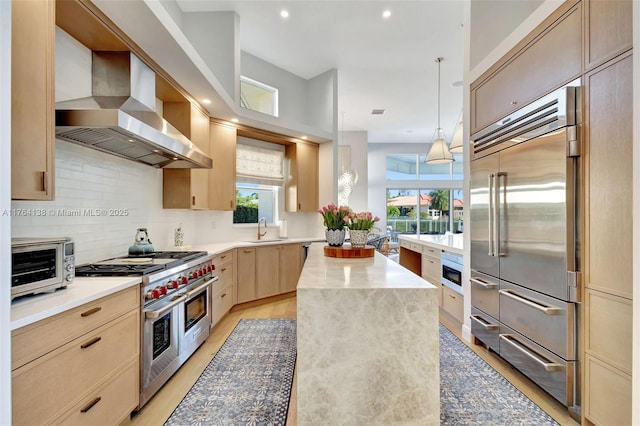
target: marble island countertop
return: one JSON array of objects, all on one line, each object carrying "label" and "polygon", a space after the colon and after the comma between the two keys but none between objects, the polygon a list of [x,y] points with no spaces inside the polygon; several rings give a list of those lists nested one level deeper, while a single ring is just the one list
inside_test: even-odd
[{"label": "marble island countertop", "polygon": [[439,289],[376,251],[373,258],[353,259],[325,257],[322,242],[311,245],[297,288],[297,415],[299,424],[315,424],[321,418],[323,424],[375,424],[438,425],[440,405],[439,386],[439,336],[438,321]]},{"label": "marble island countertop", "polygon": [[463,255],[463,234],[443,235],[428,235],[422,234],[418,236],[416,235],[411,235],[403,234],[398,236],[401,246],[403,241],[416,243],[425,246],[429,246],[452,253]]}]

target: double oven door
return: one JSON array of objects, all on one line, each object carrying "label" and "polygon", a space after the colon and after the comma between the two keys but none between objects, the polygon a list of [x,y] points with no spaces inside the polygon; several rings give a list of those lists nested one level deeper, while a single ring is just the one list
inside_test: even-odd
[{"label": "double oven door", "polygon": [[140,408],[150,399],[208,337],[211,321],[210,293],[212,284],[218,277],[208,277],[177,295],[172,296],[145,307],[143,311],[141,365],[141,377]]}]

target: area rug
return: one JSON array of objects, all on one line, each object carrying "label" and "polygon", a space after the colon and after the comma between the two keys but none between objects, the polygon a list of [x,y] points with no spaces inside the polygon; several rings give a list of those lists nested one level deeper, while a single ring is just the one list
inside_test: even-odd
[{"label": "area rug", "polygon": [[237,325],[205,370],[166,422],[166,426],[211,425],[285,425],[287,416],[296,357],[296,319],[243,319]]},{"label": "area rug", "polygon": [[441,425],[559,425],[552,418],[508,381],[441,324],[440,326]]}]

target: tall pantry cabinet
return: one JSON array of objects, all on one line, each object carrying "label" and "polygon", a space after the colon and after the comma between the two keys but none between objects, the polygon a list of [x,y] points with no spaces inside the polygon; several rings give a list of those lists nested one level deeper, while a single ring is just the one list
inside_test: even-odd
[{"label": "tall pantry cabinet", "polygon": [[583,119],[585,188],[584,207],[584,269],[583,328],[584,332],[583,391],[583,424],[605,425],[609,424],[624,425],[631,424],[632,340],[632,231],[631,227],[632,201],[632,40],[632,1],[592,1],[584,1],[584,109]]}]

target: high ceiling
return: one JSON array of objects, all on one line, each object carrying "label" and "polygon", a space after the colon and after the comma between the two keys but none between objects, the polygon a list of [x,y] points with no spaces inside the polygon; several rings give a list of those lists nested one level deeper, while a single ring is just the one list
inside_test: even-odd
[{"label": "high ceiling", "polygon": [[[214,11],[234,11],[239,15],[241,49],[307,80],[332,68],[338,69],[338,128],[348,130],[367,130],[370,142],[423,142],[430,141],[437,123],[437,57],[444,57],[441,67],[441,123],[449,137],[462,107],[462,89],[450,84],[462,81],[463,55],[462,0],[432,1],[278,1],[176,0],[183,12]],[[384,115],[371,115],[372,109],[386,109]],[[290,13],[286,20],[279,15],[284,8]],[[384,9],[392,13],[388,19],[382,18]]]}]

